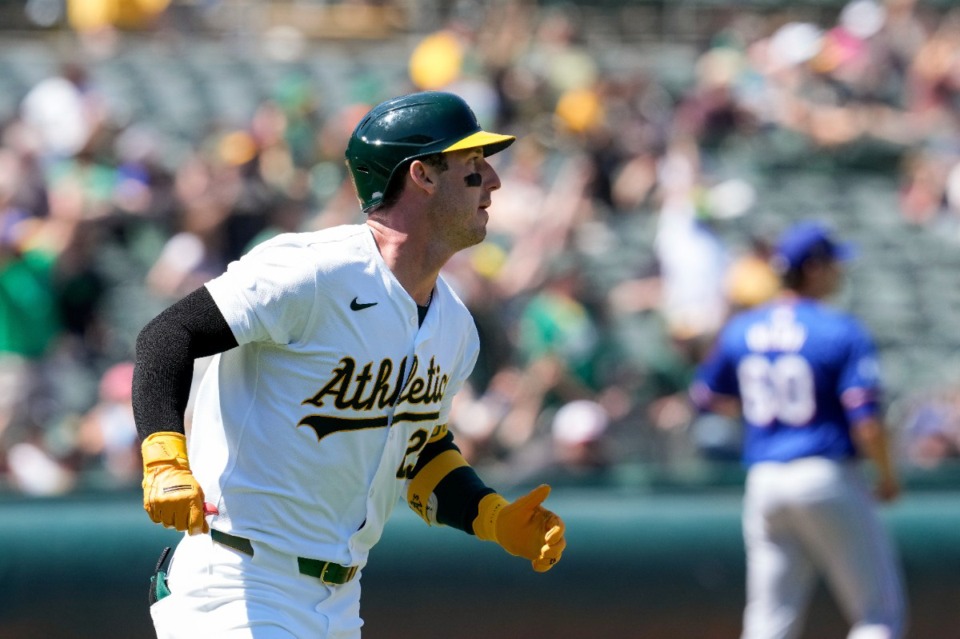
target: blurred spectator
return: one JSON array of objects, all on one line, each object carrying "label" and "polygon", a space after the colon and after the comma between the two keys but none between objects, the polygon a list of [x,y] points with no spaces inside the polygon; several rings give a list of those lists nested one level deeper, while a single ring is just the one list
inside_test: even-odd
[{"label": "blurred spectator", "polygon": [[515,404],[505,421],[501,439],[513,446],[520,445],[531,437],[539,415],[546,406],[591,397],[597,390],[596,367],[601,338],[595,320],[581,300],[583,279],[573,258],[565,256],[556,259],[549,267],[550,271],[542,287],[523,308],[518,322],[517,349],[524,367],[520,385],[523,390],[522,402]]},{"label": "blurred spectator", "polygon": [[515,485],[548,483],[553,486],[586,485],[593,481],[601,481],[606,477],[614,458],[610,449],[611,443],[608,438],[609,416],[600,404],[589,400],[575,400],[563,405],[554,412],[548,432],[514,452],[507,460],[503,481]]},{"label": "blurred spectator", "polygon": [[559,7],[553,7],[542,10],[540,19],[529,47],[519,63],[529,69],[546,92],[547,99],[554,103],[567,93],[592,87],[598,78],[599,66],[595,57],[583,44],[583,25],[578,14],[579,8],[572,4]]},{"label": "blurred spectator", "polygon": [[711,222],[699,207],[700,172],[699,153],[692,140],[687,139],[674,145],[668,152],[660,168],[660,184],[664,194],[658,220],[658,230],[655,244],[662,281],[662,298],[660,307],[671,331],[692,336],[710,337],[718,330],[727,312],[727,304],[724,289],[724,277],[729,261],[728,251],[711,226]]},{"label": "blurred spectator", "polygon": [[223,272],[228,262],[224,249],[225,238],[221,227],[228,214],[223,205],[212,197],[197,197],[182,210],[181,230],[169,239],[147,275],[146,282],[151,292],[158,297],[172,300],[179,299],[213,277]]},{"label": "blurred spectator", "polygon": [[934,469],[948,461],[960,459],[960,387],[953,386],[916,398],[904,418],[903,428],[906,459],[910,464],[923,469]]},{"label": "blurred spectator", "polygon": [[103,125],[106,117],[101,95],[90,83],[86,69],[78,63],[64,63],[58,74],[45,79],[34,85],[22,100],[21,113],[24,123],[38,135],[43,155],[48,158],[63,158],[75,156],[88,145]]},{"label": "blurred spectator", "polygon": [[265,228],[252,238],[242,252],[245,253],[261,242],[282,233],[298,232],[302,229],[306,215],[306,204],[302,198],[278,196],[265,214],[266,222]]},{"label": "blurred spectator", "polygon": [[142,469],[138,438],[133,418],[132,399],[133,362],[123,362],[110,367],[101,377],[98,389],[98,402],[81,418],[76,436],[78,450],[82,457],[79,463],[81,469],[103,469],[106,473],[110,483],[117,485],[135,484],[139,481]]},{"label": "blurred spectator", "polygon": [[882,4],[885,16],[881,29],[875,37],[874,55],[886,63],[888,69],[895,73],[905,105],[909,102],[909,89],[906,83],[908,70],[919,49],[928,38],[927,28],[918,9],[918,0],[886,0]]},{"label": "blurred spectator", "polygon": [[33,433],[33,429],[44,425],[45,409],[49,409],[50,392],[48,362],[44,359],[55,347],[63,329],[58,307],[56,279],[57,249],[42,241],[40,230],[43,223],[15,210],[7,210],[0,221],[0,334],[0,441],[9,444]]},{"label": "blurred spectator", "polygon": [[755,125],[754,115],[739,101],[735,86],[744,66],[743,53],[730,47],[721,46],[712,48],[697,60],[696,84],[684,94],[676,107],[674,117],[675,133],[695,138],[704,149],[714,151],[726,144],[730,138],[748,133]]},{"label": "blurred spectator", "polygon": [[48,445],[44,440],[42,430],[36,427],[32,427],[27,438],[12,445],[6,455],[6,462],[13,487],[24,494],[32,496],[47,496],[64,494],[73,488],[76,482],[76,475],[68,467],[48,451]]},{"label": "blurred spectator", "polygon": [[921,151],[911,152],[904,160],[900,180],[899,204],[902,216],[908,223],[920,226],[928,226],[936,224],[942,217],[945,211],[945,184],[948,167],[948,159],[941,154]]},{"label": "blurred spectator", "polygon": [[772,299],[780,289],[779,277],[771,265],[773,251],[771,241],[760,233],[752,233],[749,238],[748,250],[734,258],[725,275],[725,292],[731,313],[752,307]]},{"label": "blurred spectator", "polygon": [[913,120],[912,125],[920,127],[922,133],[934,132],[930,127],[949,119],[953,106],[953,101],[959,88],[956,76],[958,62],[955,53],[960,42],[960,11],[953,8],[940,18],[924,43],[918,47],[910,63],[908,80],[910,84],[908,94],[910,111],[920,117]]}]

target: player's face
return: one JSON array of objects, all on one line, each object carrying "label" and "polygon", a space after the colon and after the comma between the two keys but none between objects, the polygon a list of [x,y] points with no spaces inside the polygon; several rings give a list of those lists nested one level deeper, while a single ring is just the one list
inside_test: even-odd
[{"label": "player's face", "polygon": [[835,294],[842,288],[843,280],[843,265],[838,260],[831,260],[827,266],[827,286],[829,290],[829,295]]},{"label": "player's face", "polygon": [[843,270],[842,265],[839,261],[833,260],[822,260],[811,265],[811,270],[808,270],[809,282],[814,296],[820,298],[827,298],[837,293],[842,286],[843,280]]},{"label": "player's face", "polygon": [[440,180],[438,216],[438,230],[448,238],[457,250],[479,243],[485,238],[488,215],[487,210],[492,200],[492,192],[500,188],[501,182],[496,172],[483,155],[482,149],[467,149],[447,154],[448,169],[440,174]]}]

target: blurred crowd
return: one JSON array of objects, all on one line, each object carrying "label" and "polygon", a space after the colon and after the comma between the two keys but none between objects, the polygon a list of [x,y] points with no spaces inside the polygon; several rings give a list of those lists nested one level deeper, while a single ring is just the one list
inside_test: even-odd
[{"label": "blurred crowd", "polygon": [[[439,88],[464,95],[486,126],[518,135],[518,143],[494,159],[504,185],[493,200],[487,242],[455,257],[444,274],[474,313],[484,348],[470,384],[456,399],[452,426],[466,457],[508,484],[543,479],[578,483],[605,480],[625,461],[668,467],[696,460],[736,460],[736,428],[694,415],[685,397],[692,369],[729,313],[774,296],[778,285],[767,262],[773,228],[763,224],[750,176],[758,164],[776,162],[802,167],[817,158],[871,165],[889,178],[903,224],[960,241],[960,11],[926,7],[921,0],[852,0],[819,24],[784,14],[734,10],[694,52],[687,82],[669,83],[648,68],[611,65],[583,31],[575,5],[540,7],[525,0],[502,0],[491,5],[462,3],[435,32],[418,36],[398,77],[368,90],[367,100],[325,100],[338,86],[320,86],[291,65],[244,124],[211,121],[201,136],[186,140],[167,137],[147,120],[116,113],[81,56],[64,59],[58,72],[32,85],[0,128],[0,478],[16,491],[54,495],[81,486],[131,486],[139,482],[139,448],[130,407],[133,343],[139,328],[161,309],[217,274],[256,243],[274,234],[363,221],[342,161],[347,136],[369,105],[396,93]],[[902,463],[930,467],[960,454],[960,392],[952,385],[915,399],[902,418]],[[734,221],[745,231],[733,242],[721,230]]]}]

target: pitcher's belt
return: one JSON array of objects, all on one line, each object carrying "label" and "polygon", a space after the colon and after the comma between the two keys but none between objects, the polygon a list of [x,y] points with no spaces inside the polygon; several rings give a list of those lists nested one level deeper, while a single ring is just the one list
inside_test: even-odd
[{"label": "pitcher's belt", "polygon": [[[357,566],[346,567],[336,563],[301,557],[297,558],[299,573],[320,579],[326,585],[341,585],[348,582],[356,575]],[[212,528],[210,532],[212,539],[216,542],[234,549],[242,553],[253,556],[254,550],[251,540],[222,532]]]}]

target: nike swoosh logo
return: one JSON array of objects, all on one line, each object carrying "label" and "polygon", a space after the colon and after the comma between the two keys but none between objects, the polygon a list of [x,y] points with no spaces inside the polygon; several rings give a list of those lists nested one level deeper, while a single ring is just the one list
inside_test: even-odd
[{"label": "nike swoosh logo", "polygon": [[366,303],[359,303],[357,296],[350,302],[350,309],[354,311],[358,311],[374,306],[378,304],[378,302]]}]

